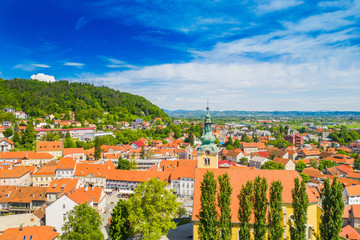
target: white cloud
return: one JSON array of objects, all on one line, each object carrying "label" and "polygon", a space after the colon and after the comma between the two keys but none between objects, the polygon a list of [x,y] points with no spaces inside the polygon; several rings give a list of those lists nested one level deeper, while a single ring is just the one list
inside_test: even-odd
[{"label": "white cloud", "polygon": [[136,68],[137,66],[129,64],[127,62],[113,58],[106,57],[100,56],[100,58],[104,60],[106,62],[111,63],[104,66],[111,68],[130,68],[128,69]]},{"label": "white cloud", "polygon": [[75,27],[75,31],[79,30],[85,26],[86,26],[86,25],[89,21],[89,19],[85,17],[80,17],[77,22]]},{"label": "white cloud", "polygon": [[85,64],[84,63],[72,62],[66,62],[62,65],[69,66],[71,66],[79,68],[82,68]]},{"label": "white cloud", "polygon": [[262,14],[270,12],[282,10],[292,7],[297,6],[303,4],[303,2],[302,1],[294,0],[272,0],[268,1],[264,2],[266,3],[261,4],[257,7],[256,11],[258,14]]},{"label": "white cloud", "polygon": [[21,69],[25,71],[33,71],[39,68],[48,68],[52,67],[46,64],[43,64],[34,63],[30,64],[19,64],[13,67],[16,69]]},{"label": "white cloud", "polygon": [[32,74],[31,79],[37,80],[45,82],[54,82],[56,81],[54,76],[48,75],[41,73],[37,73],[39,74],[33,75]]}]

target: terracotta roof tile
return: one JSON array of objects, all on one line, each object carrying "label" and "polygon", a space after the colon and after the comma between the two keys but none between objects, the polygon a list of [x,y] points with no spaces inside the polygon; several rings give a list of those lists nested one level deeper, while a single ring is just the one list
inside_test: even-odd
[{"label": "terracotta roof tile", "polygon": [[36,151],[62,151],[63,149],[63,142],[61,141],[39,141],[38,143],[37,141]]},{"label": "terracotta roof tile", "polygon": [[25,240],[30,239],[31,235],[33,240],[51,240],[56,239],[56,238],[59,234],[60,233],[56,232],[55,228],[50,226],[36,226],[34,227],[22,227],[22,229],[18,228],[10,228],[6,229],[0,237],[1,240]]}]

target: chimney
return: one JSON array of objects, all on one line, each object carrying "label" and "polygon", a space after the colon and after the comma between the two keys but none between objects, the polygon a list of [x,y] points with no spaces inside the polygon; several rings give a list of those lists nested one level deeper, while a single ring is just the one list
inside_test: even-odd
[{"label": "chimney", "polygon": [[22,231],[23,230],[22,225],[22,223],[19,228],[19,231]]}]

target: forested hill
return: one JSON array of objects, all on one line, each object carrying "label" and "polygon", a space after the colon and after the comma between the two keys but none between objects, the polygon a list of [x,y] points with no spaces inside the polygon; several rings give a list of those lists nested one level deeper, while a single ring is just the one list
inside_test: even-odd
[{"label": "forested hill", "polygon": [[48,114],[60,114],[72,111],[74,112],[78,121],[89,120],[97,120],[97,118],[105,117],[103,112],[107,112],[106,117],[111,121],[130,121],[139,117],[148,120],[159,117],[166,121],[170,119],[165,112],[158,107],[147,100],[143,97],[116,90],[106,87],[97,87],[91,84],[85,83],[79,83],[64,81],[59,81],[50,83],[34,80],[17,79],[9,80],[0,79],[0,109],[7,107],[12,107],[17,110],[21,110],[34,117],[44,117]]}]

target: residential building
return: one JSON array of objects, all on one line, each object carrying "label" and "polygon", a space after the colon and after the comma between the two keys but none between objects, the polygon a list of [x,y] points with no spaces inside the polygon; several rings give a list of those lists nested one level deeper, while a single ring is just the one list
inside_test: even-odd
[{"label": "residential building", "polygon": [[79,163],[77,164],[76,169],[74,175],[75,178],[78,178],[82,185],[92,187],[106,187],[106,181],[107,173],[111,170],[115,169],[115,165],[110,160],[103,164]]},{"label": "residential building", "polygon": [[1,233],[3,233],[6,229],[10,228],[14,228],[22,226],[22,227],[35,226],[40,226],[42,223],[41,218],[40,218],[36,215],[33,213],[26,213],[22,214],[8,215],[0,216],[0,240],[1,238]]},{"label": "residential building", "polygon": [[29,186],[31,183],[31,175],[30,177],[31,169],[28,167],[23,166],[20,166],[16,167],[5,169],[0,170],[0,186],[8,185],[11,186]]},{"label": "residential building", "polygon": [[85,151],[83,148],[64,148],[63,151],[63,157],[67,157],[72,158],[75,160],[81,160],[79,161],[86,160],[86,156]]},{"label": "residential building", "polygon": [[36,152],[41,153],[48,153],[54,156],[54,159],[57,159],[63,156],[63,142],[61,141],[38,141],[37,144],[36,148]]},{"label": "residential building", "polygon": [[46,191],[46,193],[47,201],[51,202],[55,201],[62,196],[62,195],[72,191],[77,188],[81,187],[82,186],[79,181],[78,179],[64,178],[60,179],[56,179],[52,180],[49,186]]},{"label": "residential building", "polygon": [[17,228],[10,228],[4,231],[4,232],[0,237],[0,239],[5,240],[35,240],[39,239],[44,240],[56,240],[59,234],[54,227],[46,226],[33,226],[25,227],[21,226]]},{"label": "residential building", "polygon": [[4,139],[0,140],[0,152],[7,152],[12,149],[14,148],[14,142],[10,141],[12,140],[7,139]]},{"label": "residential building", "polygon": [[175,193],[180,196],[185,197],[191,197],[192,199],[194,192],[194,188],[195,168],[193,167],[178,167],[172,171],[170,178],[171,182],[171,188],[174,189]]},{"label": "residential building", "polygon": [[275,157],[273,160],[273,161],[283,165],[285,170],[295,170],[295,167],[296,165],[292,160],[284,158]]},{"label": "residential building", "polygon": [[351,204],[351,208],[349,212],[350,223],[351,227],[355,228],[359,233],[360,229],[360,205],[356,204],[352,205]]},{"label": "residential building", "polygon": [[254,167],[258,169],[261,169],[261,167],[265,162],[270,161],[269,159],[261,157],[255,156],[253,156],[253,157],[249,159],[249,165],[250,167]]},{"label": "residential building", "polygon": [[283,139],[289,142],[289,143],[295,145],[293,146],[299,147],[304,144],[304,141],[302,136],[296,133],[295,134],[289,135]]},{"label": "residential building", "polygon": [[38,168],[39,168],[46,164],[54,159],[54,156],[49,153],[45,152],[30,152],[26,153],[25,157],[21,159],[21,164],[25,166],[35,166]]},{"label": "residential building", "polygon": [[56,170],[57,166],[48,166],[46,165],[44,166],[32,175],[32,179],[33,185],[34,186],[48,187],[52,181],[55,177],[56,173]]},{"label": "residential building", "polygon": [[46,187],[34,187],[12,186],[0,186],[0,211],[4,213],[14,213],[18,214],[23,213],[29,213],[41,207],[45,203],[46,199]]},{"label": "residential building", "polygon": [[355,185],[351,186],[347,186],[343,191],[344,201],[345,199],[346,204],[351,205],[356,204],[360,204],[360,185]]},{"label": "residential building", "polygon": [[77,162],[71,158],[61,158],[58,162],[56,170],[56,174],[55,178],[59,179],[62,178],[72,178],[74,175],[75,170]]}]

